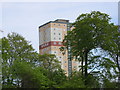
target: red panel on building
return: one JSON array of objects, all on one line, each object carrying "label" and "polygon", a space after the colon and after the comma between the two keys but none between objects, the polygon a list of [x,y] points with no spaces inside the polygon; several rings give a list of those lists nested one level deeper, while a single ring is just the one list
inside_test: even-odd
[{"label": "red panel on building", "polygon": [[58,41],[51,41],[46,43],[45,43],[39,46],[40,50],[41,49],[51,46],[63,46],[62,42]]}]

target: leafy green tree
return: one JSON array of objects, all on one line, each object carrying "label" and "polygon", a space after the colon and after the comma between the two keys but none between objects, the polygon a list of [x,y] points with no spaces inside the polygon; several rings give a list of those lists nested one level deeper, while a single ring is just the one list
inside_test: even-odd
[{"label": "leafy green tree", "polygon": [[56,56],[52,54],[45,54],[43,55],[39,55],[39,62],[38,62],[40,66],[41,66],[50,71],[54,71],[55,69],[59,69],[60,67],[60,63],[56,58]]},{"label": "leafy green tree", "polygon": [[[2,85],[3,83],[3,88],[53,88],[57,86],[56,83],[58,84],[62,83],[62,79],[66,80],[62,77],[66,77],[65,76],[62,70],[61,70],[59,61],[56,59],[55,55],[48,55],[50,54],[41,55],[35,52],[31,45],[30,45],[28,41],[27,41],[20,35],[16,33],[8,34],[8,36],[3,38],[2,39],[2,44],[3,46],[1,52],[2,50],[2,60],[3,60],[2,64],[3,75],[2,80],[3,78]],[[60,82],[57,82],[57,78],[58,80]]]},{"label": "leafy green tree", "polygon": [[54,71],[52,75],[53,75],[52,81],[56,82],[56,83],[55,87],[58,88],[59,88],[60,85],[64,82],[66,82],[67,78],[67,77],[64,72],[64,69],[63,71],[60,67],[59,69]]},{"label": "leafy green tree", "polygon": [[49,79],[52,80],[53,80],[54,76],[53,75],[54,71],[61,69],[60,62],[57,60],[55,55],[51,54],[46,54],[42,55],[39,55],[39,58],[37,62],[38,66],[42,67],[47,70],[45,71],[46,77],[47,75]]},{"label": "leafy green tree", "polygon": [[118,80],[117,81],[119,89],[120,87],[120,33],[118,33],[118,35],[113,36],[115,37],[114,41],[116,45],[116,46],[113,47],[111,46],[106,50],[108,55],[110,56],[111,59],[112,57],[112,62],[113,60],[117,69],[116,76],[117,74],[117,78]]},{"label": "leafy green tree", "polygon": [[2,65],[2,72],[3,70],[2,74],[3,78],[2,76],[3,82],[3,87],[12,87],[16,86],[14,84],[14,79],[17,79],[19,85],[19,78],[15,78],[13,74],[12,75],[12,70],[11,68],[13,64],[14,61],[17,60],[22,61],[31,62],[32,65],[37,58],[36,56],[38,56],[34,53],[36,53],[32,47],[29,43],[29,42],[25,40],[22,36],[16,33],[11,33],[13,34],[8,34],[8,36],[3,38],[2,39],[2,62],[3,60]]},{"label": "leafy green tree", "polygon": [[73,74],[71,77],[67,77],[66,81],[65,81],[58,86],[57,88],[86,88],[84,84],[84,81],[81,74],[78,72],[74,73],[71,74]]},{"label": "leafy green tree", "polygon": [[[71,47],[71,52],[74,58],[75,57],[80,61],[83,68],[82,69],[82,74],[84,74],[84,77],[87,78],[88,76],[88,62],[90,61],[91,51],[97,48],[101,48],[105,50],[107,50],[109,47],[116,47],[116,44],[114,42],[115,37],[114,36],[118,34],[117,27],[112,23],[110,23],[110,19],[112,19],[107,14],[99,12],[100,11],[92,11],[91,13],[81,14],[72,25],[75,28],[71,31],[69,31],[63,42],[63,43],[66,47],[68,49],[69,44]],[[87,84],[87,80],[85,80],[85,84]],[[116,48],[114,48],[115,51]],[[84,65],[83,63],[84,61]]]},{"label": "leafy green tree", "polygon": [[21,80],[22,84],[21,82],[21,88],[50,88],[51,85],[55,83],[51,81],[44,75],[43,74],[41,70],[42,69],[44,68],[40,67],[34,67],[29,63],[24,61],[18,62],[20,61],[15,61],[13,66],[12,67],[14,71],[14,73],[18,75],[18,76]]}]

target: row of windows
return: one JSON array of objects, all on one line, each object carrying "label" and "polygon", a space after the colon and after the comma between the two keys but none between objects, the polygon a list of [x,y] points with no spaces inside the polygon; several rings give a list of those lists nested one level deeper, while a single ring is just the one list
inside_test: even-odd
[{"label": "row of windows", "polygon": [[[62,45],[62,43],[60,42],[58,42],[59,45]],[[54,45],[58,44],[55,42],[54,41]]]},{"label": "row of windows", "polygon": [[56,25],[59,26],[65,26],[67,25],[59,24],[54,24],[55,27]]},{"label": "row of windows", "polygon": [[[55,36],[54,39],[55,40],[56,40]],[[61,38],[58,39],[61,40]]]},{"label": "row of windows", "polygon": [[[61,33],[57,34],[60,35],[61,35]],[[56,33],[53,34],[56,35]]]},{"label": "row of windows", "polygon": [[[53,30],[58,30],[58,28],[54,28]],[[66,29],[61,29],[60,27],[60,30],[62,30],[66,31]]]},{"label": "row of windows", "polygon": [[[58,38],[58,39],[55,37],[52,39],[57,40],[62,40],[62,38]],[[49,41],[46,39],[44,39],[44,41]],[[61,43],[57,43],[60,45],[61,45]]]},{"label": "row of windows", "polygon": [[[54,24],[54,26],[65,26],[67,25],[59,24]],[[44,26],[43,28],[49,28],[45,26]]]}]

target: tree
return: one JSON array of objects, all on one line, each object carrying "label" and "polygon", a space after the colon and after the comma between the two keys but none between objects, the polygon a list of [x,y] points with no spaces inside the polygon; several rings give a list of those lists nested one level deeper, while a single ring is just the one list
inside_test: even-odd
[{"label": "tree", "polygon": [[45,73],[47,77],[48,76],[49,79],[52,80],[53,80],[53,75],[54,71],[61,69],[60,64],[61,63],[57,60],[55,55],[51,54],[46,54],[42,55],[39,55],[39,58],[37,62],[38,66],[42,67],[48,71]]},{"label": "tree", "polygon": [[44,73],[40,70],[44,68],[40,67],[35,67],[28,62],[23,61],[19,62],[20,61],[15,61],[13,67],[12,65],[12,69],[14,72],[13,73],[17,74],[19,78],[20,78],[22,82],[20,86],[22,88],[50,88],[51,85],[55,83],[51,81],[43,74]]},{"label": "tree", "polygon": [[[113,60],[115,64],[117,69],[117,72],[116,72],[118,80],[117,82],[118,84],[119,89],[120,87],[120,33],[118,33],[118,35],[113,36],[115,37],[114,41],[116,45],[117,46],[112,47],[114,46],[111,46],[106,50],[108,55],[112,58],[112,62]],[[119,32],[119,31],[118,30],[118,32]]]},{"label": "tree", "polygon": [[[59,62],[55,57],[55,55],[45,54],[46,55],[41,55],[34,51],[33,47],[32,49],[32,45],[30,45],[28,41],[26,41],[23,37],[16,33],[8,34],[8,36],[3,38],[2,39],[2,46],[3,44],[2,51],[2,60],[3,60],[2,64],[3,75],[2,80],[3,78],[2,85],[3,83],[3,88],[52,88],[56,87],[56,83],[57,82],[56,77],[58,80],[57,76],[60,76],[60,74],[62,75],[59,79],[61,79],[62,76],[64,76],[62,71],[59,70],[61,69],[60,66]],[[57,83],[58,84],[62,82],[64,80],[61,80],[61,82]],[[58,73],[59,75],[56,74]]]},{"label": "tree", "polygon": [[36,53],[32,47],[29,43],[29,42],[25,40],[22,36],[16,33],[11,33],[13,34],[8,34],[8,36],[3,38],[2,39],[2,62],[3,60],[2,65],[2,69],[3,73],[2,71],[3,76],[2,74],[3,78],[2,76],[3,82],[3,87],[12,87],[16,86],[14,84],[14,79],[17,79],[19,85],[19,78],[14,77],[13,72],[12,74],[12,69],[11,69],[13,65],[13,62],[17,60],[22,61],[31,62],[32,65],[37,58],[35,53]]},{"label": "tree", "polygon": [[[99,12],[100,11],[92,11],[91,13],[81,14],[72,25],[75,28],[71,31],[69,31],[63,42],[64,46],[65,45],[67,49],[70,43],[71,49],[71,50],[73,57],[76,57],[76,59],[80,60],[82,66],[80,67],[84,67],[82,69],[82,74],[84,74],[84,77],[87,78],[88,76],[88,61],[90,61],[89,56],[90,58],[91,53],[90,52],[95,49],[97,48],[101,48],[104,49],[104,50],[109,48],[109,46],[116,47],[116,44],[114,42],[114,36],[118,34],[117,29],[117,27],[112,23],[110,23],[110,19],[112,19],[107,14]],[[87,86],[87,83],[85,79],[85,83]],[[83,63],[84,61],[84,65]]]}]

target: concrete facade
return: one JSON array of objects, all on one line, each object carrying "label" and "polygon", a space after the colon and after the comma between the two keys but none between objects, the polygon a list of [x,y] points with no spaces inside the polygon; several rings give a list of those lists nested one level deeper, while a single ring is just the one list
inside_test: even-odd
[{"label": "concrete facade", "polygon": [[[60,19],[56,19],[58,20],[47,22],[49,23],[44,24],[39,27],[39,53],[42,54],[46,54],[44,53],[51,54],[55,54],[57,58],[61,63],[61,67],[65,72],[67,76],[68,74],[68,52],[66,51],[67,52],[63,55],[59,48],[64,45],[62,45],[62,42],[64,38],[66,34],[67,35],[69,20]],[[78,62],[77,62],[73,60],[72,63],[72,68],[73,70],[77,70],[78,68]]]}]

